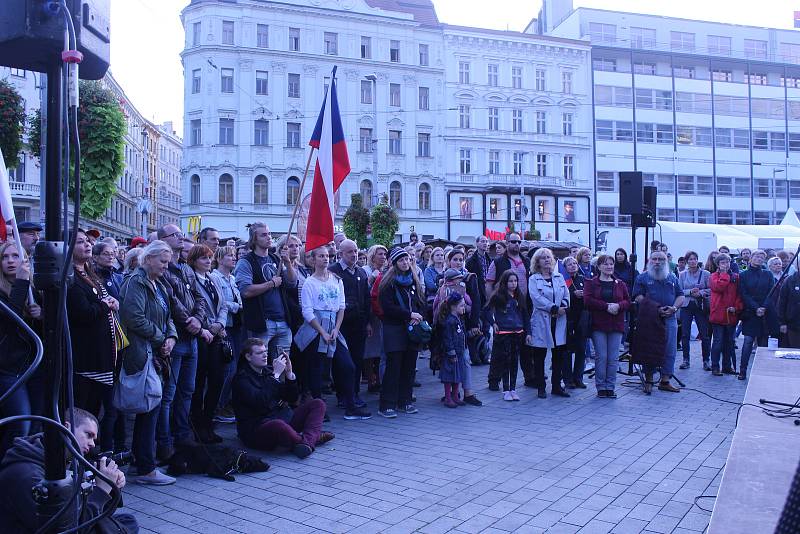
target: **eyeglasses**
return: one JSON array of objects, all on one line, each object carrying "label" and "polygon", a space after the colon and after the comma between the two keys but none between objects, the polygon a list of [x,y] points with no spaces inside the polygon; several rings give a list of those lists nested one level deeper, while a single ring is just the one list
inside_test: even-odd
[{"label": "eyeglasses", "polygon": [[177,231],[170,234],[164,236],[164,239],[172,237],[183,237],[183,235],[182,231]]},{"label": "eyeglasses", "polygon": [[100,256],[107,258],[113,258],[116,256],[112,253],[108,252],[105,252],[99,255]]},{"label": "eyeglasses", "polygon": [[510,244],[518,244],[522,242],[519,240],[508,240],[507,242]]}]

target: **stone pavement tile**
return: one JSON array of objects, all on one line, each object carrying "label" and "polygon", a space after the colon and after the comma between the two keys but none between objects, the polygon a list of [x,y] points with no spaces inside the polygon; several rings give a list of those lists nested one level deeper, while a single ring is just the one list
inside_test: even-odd
[{"label": "stone pavement tile", "polygon": [[588,498],[582,505],[583,507],[596,510],[602,510],[614,501],[614,497],[599,495],[595,494]]},{"label": "stone pavement tile", "polygon": [[463,523],[463,520],[450,517],[441,517],[419,528],[419,532],[426,534],[440,534],[445,533]]},{"label": "stone pavement tile", "polygon": [[536,526],[548,528],[560,521],[565,514],[549,509],[541,512],[535,516],[527,523]]},{"label": "stone pavement tile", "polygon": [[580,499],[587,499],[593,495],[597,492],[597,488],[592,486],[586,485],[581,485],[571,490],[567,495],[568,497],[572,497]]},{"label": "stone pavement tile", "polygon": [[704,531],[708,525],[710,518],[710,513],[699,513],[694,511],[690,511],[683,517],[678,526],[689,530]]},{"label": "stone pavement tile", "polygon": [[425,526],[426,523],[421,521],[410,519],[406,519],[401,523],[395,524],[387,529],[380,531],[384,534],[410,534],[417,531],[421,527]]},{"label": "stone pavement tile", "polygon": [[[449,517],[459,519],[463,521],[468,519],[485,511],[489,508],[482,504],[474,502],[469,502],[451,510],[445,514]],[[490,517],[495,517],[495,521],[498,518],[494,516]]]},{"label": "stone pavement tile", "polygon": [[569,497],[563,497],[550,505],[548,509],[553,510],[560,512],[567,513],[572,511],[582,503],[583,500]]},{"label": "stone pavement tile", "polygon": [[417,511],[411,518],[423,521],[427,523],[435,520],[446,515],[453,509],[452,507],[439,504],[432,504],[423,509]]},{"label": "stone pavement tile", "polygon": [[304,525],[311,527],[318,531],[327,532],[334,534],[342,534],[349,531],[353,527],[342,522],[329,519],[322,517],[312,517],[303,522]]},{"label": "stone pavement tile", "polygon": [[596,517],[599,520],[605,521],[613,523],[617,523],[627,516],[631,509],[611,505],[603,509]]},{"label": "stone pavement tile", "polygon": [[573,534],[577,533],[580,527],[566,523],[559,522],[545,530],[549,534]]},{"label": "stone pavement tile", "polygon": [[672,493],[661,491],[656,490],[645,496],[642,502],[648,504],[662,506],[671,500],[672,496]]},{"label": "stone pavement tile", "polygon": [[339,510],[371,519],[375,519],[379,516],[383,514],[383,512],[374,508],[369,507],[353,503],[346,503],[338,508]]},{"label": "stone pavement tile", "polygon": [[702,478],[692,477],[684,483],[683,488],[697,490],[701,492],[707,488],[708,488],[712,481]]},{"label": "stone pavement tile", "polygon": [[594,519],[582,527],[578,532],[578,534],[606,534],[612,531],[615,526],[614,524]]},{"label": "stone pavement tile", "polygon": [[614,483],[607,483],[598,490],[596,494],[603,495],[613,497],[617,497],[623,493],[628,487],[627,485],[618,484]]},{"label": "stone pavement tile", "polygon": [[487,507],[482,513],[491,517],[495,517],[499,519],[520,508],[520,512],[524,512],[520,504],[508,501],[501,501]]},{"label": "stone pavement tile", "polygon": [[640,503],[634,507],[628,515],[627,517],[649,521],[656,515],[662,506]]},{"label": "stone pavement tile", "polygon": [[510,532],[515,532],[517,528],[525,524],[531,520],[533,516],[518,512],[511,512],[506,515],[493,524],[491,527]]},{"label": "stone pavement tile", "polygon": [[647,526],[648,531],[656,532],[662,534],[670,534],[675,528],[681,520],[678,518],[660,514],[655,516],[651,522]]},{"label": "stone pavement tile", "polygon": [[639,534],[644,530],[648,523],[648,521],[626,517],[612,528],[611,532],[614,534]]},{"label": "stone pavement tile", "polygon": [[477,514],[458,525],[458,530],[462,532],[471,533],[480,532],[489,527],[497,522],[497,518],[492,517],[480,514]]},{"label": "stone pavement tile", "polygon": [[590,522],[598,513],[598,510],[593,510],[583,507],[576,507],[560,520],[562,522],[579,526],[583,526]]},{"label": "stone pavement tile", "polygon": [[526,487],[535,490],[545,490],[556,484],[559,481],[557,480],[544,477],[540,477],[530,482]]},{"label": "stone pavement tile", "polygon": [[644,496],[636,493],[626,491],[617,497],[612,503],[617,506],[628,508],[633,508],[643,500]]},{"label": "stone pavement tile", "polygon": [[[347,531],[350,534],[376,534],[380,533],[384,531],[388,528],[392,528],[392,525],[389,525],[375,521],[369,521],[359,526],[354,527]],[[285,532],[292,532],[290,529]]]},{"label": "stone pavement tile", "polygon": [[695,489],[687,488],[684,487],[677,492],[673,497],[672,500],[689,503],[694,503],[696,497],[702,494],[702,492]]}]

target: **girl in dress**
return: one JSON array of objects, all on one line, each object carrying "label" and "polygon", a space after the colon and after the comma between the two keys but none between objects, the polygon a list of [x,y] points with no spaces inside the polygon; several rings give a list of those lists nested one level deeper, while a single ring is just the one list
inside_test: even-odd
[{"label": "girl in dress", "polygon": [[458,396],[459,385],[462,381],[463,371],[462,367],[466,365],[463,355],[466,349],[466,332],[461,317],[465,312],[466,306],[463,296],[457,292],[453,292],[448,296],[447,301],[440,306],[438,323],[442,329],[442,337],[441,341],[443,354],[440,372],[440,379],[444,386],[445,399],[443,404],[449,408],[455,408],[459,405],[463,405]]}]

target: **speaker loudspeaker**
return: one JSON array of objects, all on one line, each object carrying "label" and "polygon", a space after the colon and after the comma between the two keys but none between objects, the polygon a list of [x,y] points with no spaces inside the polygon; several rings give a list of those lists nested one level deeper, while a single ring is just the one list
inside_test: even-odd
[{"label": "speaker loudspeaker", "polygon": [[640,215],[643,213],[643,189],[642,172],[638,171],[621,171],[619,174],[619,214]]},{"label": "speaker loudspeaker", "polygon": [[643,190],[642,213],[632,215],[632,224],[637,227],[656,227],[657,199],[657,188],[653,186],[644,186]]}]

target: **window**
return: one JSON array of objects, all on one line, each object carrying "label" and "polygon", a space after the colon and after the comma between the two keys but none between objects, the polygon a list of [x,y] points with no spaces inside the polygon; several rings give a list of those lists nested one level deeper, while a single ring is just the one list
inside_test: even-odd
[{"label": "window", "polygon": [[338,34],[331,32],[324,32],[324,54],[329,55],[338,55]]},{"label": "window", "polygon": [[500,174],[500,155],[499,151],[495,150],[489,150],[489,168],[488,170],[490,175]]},{"label": "window", "polygon": [[673,76],[680,78],[684,78],[695,79],[695,66],[690,66],[674,65],[673,68]]},{"label": "window", "polygon": [[598,171],[596,177],[596,183],[597,191],[606,192],[612,192],[616,191],[616,182],[615,177],[613,172],[603,171]]},{"label": "window", "polygon": [[226,118],[221,118],[219,121],[219,145],[234,145],[234,119]]},{"label": "window", "polygon": [[547,154],[543,153],[538,153],[536,156],[536,175],[542,177],[547,176]]},{"label": "window", "polygon": [[494,87],[498,86],[498,77],[499,65],[495,64],[488,64],[487,69],[487,84]]},{"label": "window", "polygon": [[365,179],[361,181],[359,190],[362,197],[364,207],[368,208],[372,208],[373,194],[373,190],[372,183],[369,179]]},{"label": "window", "polygon": [[633,63],[633,71],[635,74],[654,75],[656,74],[656,64],[654,63],[638,61]]},{"label": "window", "polygon": [[637,108],[653,109],[654,105],[653,95],[653,91],[650,89],[641,89],[637,88],[635,94],[635,101]]},{"label": "window", "polygon": [[417,156],[422,157],[431,157],[430,133],[418,133],[417,140]]},{"label": "window", "polygon": [[420,110],[429,110],[430,103],[429,102],[429,87],[418,87],[418,105]]},{"label": "window", "polygon": [[200,204],[200,178],[197,174],[193,174],[190,179],[190,202],[193,204]]},{"label": "window", "polygon": [[465,61],[459,61],[459,83],[466,84],[470,83],[470,63]]},{"label": "window", "polygon": [[615,135],[614,139],[617,141],[633,141],[632,122],[615,121]]},{"label": "window", "polygon": [[747,83],[754,85],[767,85],[768,83],[767,77],[766,73],[746,73],[745,76]]},{"label": "window", "polygon": [[671,31],[670,34],[671,49],[677,51],[693,52],[695,49],[695,34],[675,31]]},{"label": "window", "polygon": [[592,43],[616,43],[616,26],[611,24],[594,23],[590,21],[589,26],[589,36]]},{"label": "window", "polygon": [[459,152],[460,174],[471,174],[471,149],[461,148]]},{"label": "window", "polygon": [[259,146],[267,146],[269,143],[269,121],[263,119],[259,119],[254,121],[254,145]]},{"label": "window", "polygon": [[654,143],[654,131],[653,124],[647,123],[636,123],[636,136],[637,142],[644,143]]},{"label": "window", "polygon": [[512,112],[512,128],[513,132],[523,132],[523,113],[521,109],[513,109]]},{"label": "window", "polygon": [[196,22],[192,24],[192,46],[199,46],[201,43],[201,22]]},{"label": "window", "polygon": [[459,107],[459,128],[470,128],[470,106],[462,104]]},{"label": "window", "polygon": [[400,40],[390,40],[390,61],[399,63],[401,61],[400,56]]},{"label": "window", "polygon": [[537,68],[535,72],[535,83],[537,91],[546,91],[546,77],[545,70]]},{"label": "window", "polygon": [[419,187],[418,192],[418,209],[428,211],[431,209],[431,190],[430,185],[426,183],[422,183]]},{"label": "window", "polygon": [[760,150],[766,150],[769,148],[768,143],[768,133],[764,131],[752,131],[752,137],[753,149]]},{"label": "window", "polygon": [[597,224],[603,226],[616,226],[616,209],[612,207],[603,207],[597,206]]},{"label": "window", "polygon": [[750,187],[750,178],[734,178],[734,197],[749,197],[751,192]]},{"label": "window", "polygon": [[222,44],[227,45],[234,45],[234,21],[222,21]]},{"label": "window", "polygon": [[732,82],[733,80],[732,71],[728,70],[720,69],[711,69],[711,79],[714,81]]},{"label": "window", "polygon": [[790,63],[800,63],[800,44],[792,43],[779,43],[779,51],[781,59],[785,62]]},{"label": "window", "polygon": [[713,136],[711,128],[705,127],[695,127],[695,144],[698,146],[705,146],[710,147],[713,143]]},{"label": "window", "polygon": [[794,133],[789,133],[789,151],[796,152],[800,151],[800,134]]},{"label": "window", "polygon": [[512,167],[512,171],[514,175],[523,175],[523,167],[525,152],[514,152],[512,162],[513,163]]},{"label": "window", "polygon": [[396,130],[389,130],[389,154],[398,155],[402,155],[402,131]]},{"label": "window", "polygon": [[695,195],[695,185],[694,176],[684,175],[678,175],[677,179],[678,181],[678,194],[681,195],[686,194],[691,195]]},{"label": "window", "polygon": [[256,83],[256,95],[268,95],[268,71],[256,71],[255,75]]},{"label": "window", "polygon": [[221,76],[221,92],[226,93],[233,93],[234,77],[234,69],[230,68],[220,68]]},{"label": "window", "polygon": [[748,39],[744,39],[744,52],[746,57],[756,59],[767,59],[767,41]]},{"label": "window", "polygon": [[767,179],[754,179],[753,182],[755,196],[758,198],[772,198],[771,180]]},{"label": "window", "polygon": [[269,48],[269,40],[268,25],[264,24],[257,24],[256,40],[256,44],[258,48]]},{"label": "window", "polygon": [[300,51],[300,28],[289,28],[289,51]]},{"label": "window", "polygon": [[367,153],[371,153],[373,149],[373,137],[371,128],[359,128],[359,152]]},{"label": "window", "polygon": [[769,132],[770,144],[770,150],[785,151],[786,145],[786,138],[785,133],[781,132]]},{"label": "window", "polygon": [[745,129],[733,129],[733,144],[734,148],[750,148],[750,132]]},{"label": "window", "polygon": [[219,189],[218,202],[221,204],[233,204],[233,177],[229,174],[225,173],[219,177]]},{"label": "window", "polygon": [[267,177],[263,175],[257,175],[254,180],[253,193],[253,200],[254,204],[264,205],[268,204],[268,184]]},{"label": "window", "polygon": [[300,148],[300,123],[289,122],[286,126],[287,136],[286,134],[287,148]]},{"label": "window", "polygon": [[390,184],[389,191],[389,204],[393,209],[398,210],[402,208],[402,190],[400,182],[394,181]]},{"label": "window", "polygon": [[712,177],[708,176],[697,176],[696,181],[697,195],[706,196],[713,196],[713,181]]},{"label": "window", "polygon": [[732,131],[730,128],[715,128],[715,143],[718,148],[728,148],[732,147],[732,141],[731,137]]},{"label": "window", "polygon": [[494,107],[488,107],[488,129],[491,131],[495,131],[499,129],[499,112],[498,108]]},{"label": "window", "polygon": [[613,140],[614,121],[598,120],[597,119],[595,131],[597,140],[604,140],[608,141]]},{"label": "window", "polygon": [[573,113],[562,113],[562,135],[569,136],[573,135]]},{"label": "window", "polygon": [[289,98],[300,98],[300,74],[294,74],[290,73],[287,78],[288,82],[288,86],[287,91]]},{"label": "window", "polygon": [[391,83],[389,89],[389,105],[395,107],[400,107],[401,103],[401,93],[400,84]]},{"label": "window", "polygon": [[616,59],[610,58],[602,58],[598,57],[593,59],[593,69],[597,71],[617,72],[617,66]]},{"label": "window", "polygon": [[754,211],[753,223],[756,225],[766,225],[770,224],[770,212],[762,211]]},{"label": "window", "polygon": [[299,199],[300,191],[300,182],[299,178],[293,176],[287,180],[286,191],[286,205],[296,205]]},{"label": "window", "polygon": [[632,27],[630,28],[631,42],[631,48],[655,48],[656,44],[656,30],[651,28]]},{"label": "window", "polygon": [[731,37],[710,35],[708,37],[708,52],[712,54],[723,55],[727,56],[731,55]]},{"label": "window", "polygon": [[677,218],[678,222],[685,222],[692,223],[696,222],[695,217],[695,210],[691,209],[677,209]]},{"label": "window", "polygon": [[202,144],[202,136],[201,119],[192,119],[190,122],[190,146],[198,146]]},{"label": "window", "polygon": [[192,74],[191,93],[196,94],[200,93],[201,89],[201,70],[199,69],[192,70]]},{"label": "window", "polygon": [[573,90],[573,73],[570,71],[562,71],[562,92],[567,94],[571,94]]},{"label": "window", "polygon": [[361,80],[360,84],[361,86],[361,104],[372,104],[372,82],[369,80]]},{"label": "window", "polygon": [[535,111],[535,130],[537,134],[546,134],[546,112],[542,111]]},{"label": "window", "polygon": [[429,45],[425,44],[419,44],[419,66],[428,66],[430,61],[429,52]]},{"label": "window", "polygon": [[365,36],[361,36],[360,55],[361,59],[372,59],[371,44],[371,37]]},{"label": "window", "polygon": [[570,155],[564,155],[563,158],[563,176],[565,180],[574,180],[574,156]]},{"label": "window", "polygon": [[792,76],[787,77],[781,74],[780,81],[780,85],[781,87],[785,86],[790,87],[800,87],[800,77],[790,77]]},{"label": "window", "polygon": [[516,89],[522,89],[522,84],[523,68],[520,66],[512,66],[512,87]]}]

